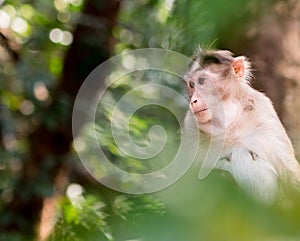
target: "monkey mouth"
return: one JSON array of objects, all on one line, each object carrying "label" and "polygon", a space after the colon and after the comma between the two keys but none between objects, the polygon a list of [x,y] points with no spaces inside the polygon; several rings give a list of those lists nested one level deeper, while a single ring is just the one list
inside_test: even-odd
[{"label": "monkey mouth", "polygon": [[205,109],[198,110],[194,112],[195,116],[197,114],[205,111],[209,109],[207,108],[203,108]]}]

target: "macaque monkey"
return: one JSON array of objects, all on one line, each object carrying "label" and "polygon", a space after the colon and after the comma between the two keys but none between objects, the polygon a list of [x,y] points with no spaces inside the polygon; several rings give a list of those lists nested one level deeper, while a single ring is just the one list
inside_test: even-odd
[{"label": "macaque monkey", "polygon": [[[185,119],[185,129],[192,137],[194,132],[200,131],[200,155],[203,159],[208,148],[217,148],[213,145],[208,146],[211,139],[223,141],[222,148],[218,160],[207,160],[215,163],[214,168],[224,170],[230,173],[245,193],[266,204],[270,204],[282,197],[282,190],[286,186],[294,187],[296,190],[300,190],[300,166],[296,159],[292,145],[277,115],[269,98],[262,93],[252,88],[249,83],[251,78],[250,63],[244,56],[234,57],[231,52],[221,50],[201,51],[193,61],[185,77],[190,102],[189,109]],[[192,122],[197,123],[197,126],[192,126]]]}]

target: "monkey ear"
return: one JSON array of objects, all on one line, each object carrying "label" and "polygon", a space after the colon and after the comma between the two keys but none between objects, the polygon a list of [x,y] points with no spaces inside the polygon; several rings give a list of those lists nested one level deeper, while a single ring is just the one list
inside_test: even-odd
[{"label": "monkey ear", "polygon": [[239,57],[234,58],[231,65],[233,74],[237,77],[239,78],[243,78],[245,75],[246,69],[245,62],[245,58],[243,56],[239,56]]}]

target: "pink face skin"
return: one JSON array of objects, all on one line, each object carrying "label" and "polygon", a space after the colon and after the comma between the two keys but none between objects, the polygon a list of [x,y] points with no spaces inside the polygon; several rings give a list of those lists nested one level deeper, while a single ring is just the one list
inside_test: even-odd
[{"label": "pink face skin", "polygon": [[211,121],[212,117],[210,112],[205,102],[198,92],[196,91],[194,91],[189,104],[190,109],[194,114],[199,122],[199,123],[204,124]]},{"label": "pink face skin", "polygon": [[187,78],[188,91],[190,98],[190,102],[189,107],[191,111],[195,116],[200,124],[206,124],[212,121],[212,113],[210,109],[210,105],[207,104],[211,99],[215,99],[212,93],[216,93],[215,88],[212,84],[211,79],[217,77],[213,74],[209,72],[204,70],[200,70],[195,72]]}]

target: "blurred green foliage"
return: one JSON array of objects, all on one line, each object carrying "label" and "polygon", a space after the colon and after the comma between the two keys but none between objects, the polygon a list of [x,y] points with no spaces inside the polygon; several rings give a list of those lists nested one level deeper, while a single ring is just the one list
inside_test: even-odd
[{"label": "blurred green foliage", "polygon": [[141,223],[151,216],[161,217],[165,214],[164,205],[155,198],[149,195],[139,196],[141,197],[128,196],[120,194],[110,198],[109,202],[105,201],[101,195],[94,194],[92,195],[87,195],[83,192],[69,191],[75,187],[81,189],[81,187],[77,184],[71,184],[67,190],[67,197],[62,198],[59,204],[61,208],[60,212],[57,213],[56,218],[55,227],[49,239],[50,240],[68,240],[72,241],[81,240],[123,240],[127,237],[133,236],[137,237],[137,230],[142,228]]},{"label": "blurred green foliage", "polygon": [[[24,157],[28,151],[28,147],[24,137],[31,133],[37,124],[44,121],[51,125],[55,118],[50,115],[46,117],[44,115],[45,108],[53,101],[51,90],[58,85],[58,78],[61,74],[63,67],[63,58],[64,54],[71,42],[67,44],[63,42],[54,43],[50,38],[50,34],[53,29],[60,29],[66,33],[71,34],[83,5],[82,1],[25,1],[6,0],[8,1],[1,1],[0,8],[0,21],[1,31],[6,35],[10,45],[11,51],[15,51],[16,57],[6,55],[4,48],[0,48],[0,61],[1,65],[0,70],[0,122],[2,138],[0,157],[1,168],[0,169],[2,180],[7,180],[1,182],[2,199],[0,199],[0,206],[2,201],[9,202],[11,193],[10,191],[15,179],[19,174],[22,168]],[[57,111],[56,116],[64,113],[65,105],[65,100],[60,100],[63,111]]]},{"label": "blurred green foliage", "polygon": [[[75,240],[92,240],[195,241],[210,240],[214,241],[251,240],[300,240],[300,208],[287,203],[281,207],[265,208],[244,196],[230,177],[216,171],[203,181],[198,181],[197,174],[199,168],[196,164],[185,176],[171,187],[152,195],[103,194],[98,189],[71,197],[66,194],[59,202],[53,231],[48,240],[54,241]],[[44,110],[53,101],[52,90],[58,85],[64,63],[64,54],[72,42],[72,34],[84,4],[81,0],[28,1],[6,0],[0,3],[0,21],[1,29],[8,29],[9,37],[14,40],[14,48],[18,54],[16,62],[4,54],[4,50],[0,48],[0,122],[2,139],[0,153],[0,209],[11,200],[16,179],[21,173],[24,157],[29,150],[25,139],[40,122],[45,122],[49,126],[56,125],[57,115],[64,119],[64,110],[68,102],[67,98],[59,101],[59,108],[44,117]],[[190,55],[201,45],[219,47],[231,41],[231,37],[239,34],[246,25],[261,14],[263,9],[275,1],[243,0],[177,0],[123,0],[117,23],[112,36],[117,40],[113,50],[115,54],[132,49],[150,47],[166,48]],[[161,125],[166,130],[169,142],[158,156],[142,161],[127,156],[118,149],[112,135],[110,125],[113,107],[124,94],[135,88],[141,83],[153,82],[170,87],[184,94],[184,87],[180,78],[168,76],[156,71],[141,71],[123,79],[109,89],[104,99],[104,105],[97,113],[99,141],[103,147],[105,154],[120,168],[138,173],[144,173],[156,170],[168,164],[176,152],[179,140],[179,124],[173,114],[158,106],[146,106],[135,113],[130,120],[130,133],[134,142],[144,147],[149,144],[148,132],[153,125]],[[183,119],[186,103],[178,103],[170,97],[159,93],[159,98],[166,102],[175,104]],[[0,241],[26,240],[26,234],[22,237],[12,234],[0,234]],[[33,186],[24,188],[37,189],[46,196],[51,194],[51,187],[46,187],[41,183],[37,183]],[[147,96],[143,91],[135,93],[137,102],[146,98],[157,98],[157,96]],[[47,176],[47,166],[40,174]],[[1,217],[2,221],[8,218],[18,219],[18,217]],[[125,114],[119,109],[119,116]],[[120,117],[120,126],[124,125]]]},{"label": "blurred green foliage", "polygon": [[[18,182],[29,154],[28,138],[41,122],[50,127],[56,125],[57,117],[66,118],[67,99],[56,100],[52,91],[58,84],[63,68],[65,52],[72,42],[72,32],[77,23],[78,18],[83,6],[83,1],[39,1],[25,1],[8,0],[0,2],[0,107],[0,175],[1,179],[0,186],[0,208],[1,214],[6,204],[12,203],[14,196],[18,195],[28,200],[33,193],[43,196],[53,195],[53,187],[49,182],[49,171],[55,160],[48,156],[40,170],[39,181],[31,185]],[[0,217],[0,225],[5,226],[13,220],[22,227],[28,227],[35,224],[29,224],[20,212],[19,216],[8,212]],[[1,232],[0,240],[27,240],[31,236],[29,229],[27,233],[20,234],[12,231],[7,233]],[[56,109],[46,114],[46,110],[54,100],[59,102]],[[14,193],[15,187],[23,185],[22,193]],[[60,31],[61,36],[51,34],[55,29]]]},{"label": "blurred green foliage", "polygon": [[[182,81],[180,78],[160,71],[148,70],[143,71],[136,71],[117,81],[109,88],[103,97],[97,111],[96,126],[99,135],[98,140],[106,156],[122,169],[136,173],[149,173],[161,169],[171,161],[175,156],[180,143],[180,127],[178,121],[182,121],[186,107],[186,103],[181,103],[177,102],[177,113],[173,113],[165,107],[167,106],[174,105],[174,98],[166,93],[161,89],[156,88],[150,85],[157,85],[172,88]],[[159,142],[163,133],[157,133],[152,135],[152,141],[149,136],[150,128],[156,125],[163,127],[166,132],[167,138],[167,142],[162,151],[153,157],[140,160],[122,153],[115,141],[111,126],[113,116],[114,118],[115,132],[126,139],[127,133],[127,121],[129,121],[129,135],[135,145],[142,147],[148,147],[152,142]],[[121,97],[124,97],[131,90],[131,96],[124,99],[125,102],[121,105],[117,105]],[[159,98],[162,106],[147,103],[152,103]],[[137,106],[143,106],[132,114],[131,109]],[[179,112],[181,119],[177,120],[175,115]]]}]

